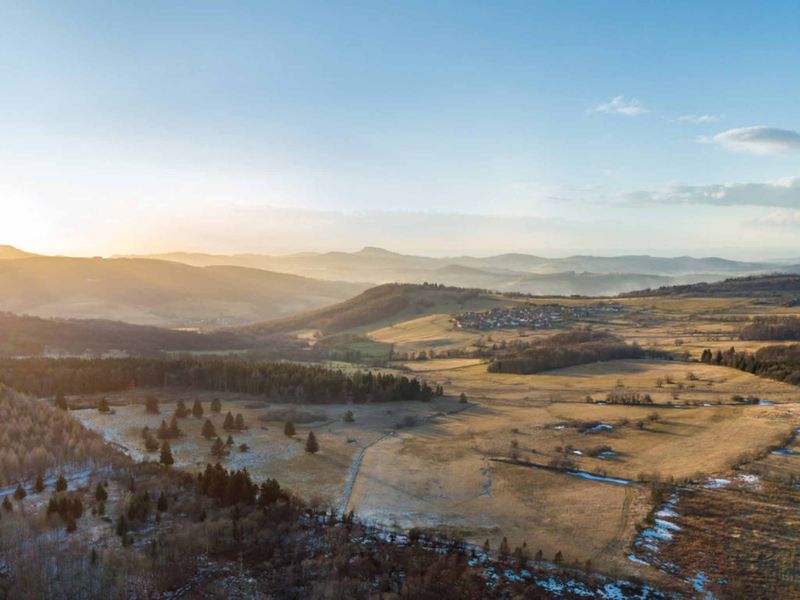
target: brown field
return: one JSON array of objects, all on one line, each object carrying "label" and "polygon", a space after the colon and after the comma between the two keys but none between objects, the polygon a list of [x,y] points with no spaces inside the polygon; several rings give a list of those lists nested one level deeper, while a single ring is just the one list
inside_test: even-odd
[{"label": "brown field", "polygon": [[[315,498],[324,504],[338,507],[355,456],[362,447],[384,435],[407,417],[423,419],[442,411],[448,412],[457,408],[457,399],[440,398],[428,404],[416,402],[386,405],[307,405],[296,408],[321,416],[320,420],[305,424],[295,423],[297,434],[290,439],[283,434],[283,421],[264,421],[259,418],[271,410],[290,409],[293,405],[269,404],[260,398],[243,394],[230,394],[180,390],[153,390],[160,399],[161,415],[151,415],[144,412],[143,400],[146,393],[139,391],[107,395],[115,414],[104,414],[90,408],[73,412],[87,426],[102,433],[107,440],[128,449],[135,460],[158,460],[158,452],[146,453],[141,435],[144,425],[156,431],[163,419],[170,421],[178,399],[184,400],[190,409],[195,398],[201,399],[206,413],[199,419],[190,416],[179,421],[183,436],[170,442],[177,467],[193,471],[202,469],[207,462],[217,462],[210,453],[211,442],[202,437],[201,429],[205,419],[209,418],[224,441],[228,434],[222,427],[226,413],[242,414],[248,428],[241,432],[230,432],[235,442],[230,455],[220,462],[228,468],[247,468],[256,479],[277,478],[283,485],[306,498]],[[304,452],[304,444],[309,430],[314,430],[322,450],[314,456]],[[222,412],[213,414],[208,408],[213,397],[222,398]],[[355,423],[344,423],[342,417],[347,410],[352,410]],[[237,451],[242,442],[251,448],[246,452]]]},{"label": "brown field", "polygon": [[[745,463],[771,481],[784,482],[800,479],[800,455],[773,454],[800,425],[800,388],[723,367],[684,361],[629,360],[601,362],[530,375],[488,373],[486,360],[479,357],[392,362],[389,366],[443,386],[447,396],[426,404],[298,406],[321,417],[308,425],[298,424],[295,439],[283,436],[283,422],[259,420],[267,411],[286,407],[248,396],[158,389],[164,415],[171,418],[175,400],[201,398],[206,408],[214,395],[223,398],[223,412],[212,418],[220,434],[225,412],[242,413],[249,428],[233,435],[236,444],[248,443],[249,452],[233,451],[222,463],[229,467],[246,467],[258,479],[272,476],[304,498],[354,512],[364,519],[387,525],[441,530],[481,545],[487,538],[494,549],[506,536],[512,548],[525,541],[533,553],[540,549],[548,559],[560,550],[569,562],[590,560],[598,569],[663,581],[664,573],[627,559],[637,529],[652,508],[650,482],[703,482],[708,477],[728,477]],[[769,342],[743,342],[736,339],[740,324],[758,314],[800,314],[800,310],[753,304],[752,299],[621,298],[628,310],[604,322],[586,323],[647,347],[697,357],[704,347],[755,350]],[[362,353],[470,350],[499,341],[552,335],[556,330],[459,330],[450,322],[453,313],[515,302],[486,294],[465,298],[438,295],[434,304],[423,303],[390,320],[337,335]],[[82,421],[142,459],[141,427],[156,428],[163,417],[144,414],[141,393],[130,392],[109,396],[117,414],[105,416],[93,410],[76,411]],[[199,435],[203,420],[190,417],[180,422],[186,435],[171,443],[179,468],[195,470],[210,460],[209,443]],[[611,391],[649,394],[655,404],[631,406],[603,404]],[[318,435],[322,451],[315,456],[304,452],[303,443],[310,428]],[[626,480],[630,483],[586,479],[568,474],[569,470]],[[736,402],[733,396],[760,398],[761,406]],[[351,425],[341,420],[347,409],[356,414]],[[557,299],[564,304],[580,305],[585,299]],[[329,363],[331,368],[355,369],[348,363]],[[558,463],[562,470],[536,468]],[[494,460],[519,457],[518,464]],[[457,401],[463,391],[469,400],[466,405]],[[552,297],[534,300],[550,304]]]}]

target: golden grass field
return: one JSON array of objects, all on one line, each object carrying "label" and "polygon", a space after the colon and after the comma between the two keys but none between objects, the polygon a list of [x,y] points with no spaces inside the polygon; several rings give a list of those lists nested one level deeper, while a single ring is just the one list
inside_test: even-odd
[{"label": "golden grass field", "polygon": [[[244,441],[251,449],[246,453],[234,452],[222,462],[229,467],[247,467],[257,478],[274,477],[304,498],[339,508],[350,483],[354,482],[347,506],[362,518],[388,525],[441,529],[481,545],[487,538],[494,549],[505,536],[512,547],[526,541],[532,553],[541,548],[547,558],[561,550],[569,561],[590,561],[602,570],[659,578],[662,574],[626,559],[636,528],[652,507],[647,480],[697,480],[726,474],[743,460],[779,478],[800,477],[800,456],[769,454],[800,426],[800,388],[723,367],[683,361],[630,360],[601,362],[531,375],[488,373],[485,360],[474,358],[395,362],[386,367],[442,385],[447,396],[428,403],[305,406],[301,409],[325,415],[311,426],[299,424],[295,438],[283,436],[283,422],[258,420],[271,407],[253,396],[159,389],[164,415],[170,418],[176,400],[201,398],[206,406],[214,395],[223,398],[223,413],[212,417],[219,432],[225,412],[242,413],[249,428],[233,435],[237,446]],[[735,340],[741,322],[758,314],[800,314],[800,310],[756,305],[749,299],[621,298],[628,311],[591,326],[608,330],[643,346],[698,356],[705,347],[755,350],[766,343]],[[451,314],[513,302],[499,297],[479,296],[460,303],[455,296],[404,315],[349,332],[359,345],[392,348],[398,353],[472,349],[481,344],[551,335],[554,331],[495,330],[488,333],[455,329]],[[103,415],[94,410],[76,411],[83,422],[136,453],[142,452],[141,427],[156,428],[163,417],[144,414],[141,391],[108,396],[117,414]],[[179,468],[195,470],[210,460],[209,443],[198,435],[203,420],[190,417],[180,422],[186,435],[172,444]],[[513,455],[536,465],[569,458],[571,469],[633,481],[629,486],[589,480],[558,472],[492,460]],[[641,406],[602,405],[609,392],[622,390],[650,394],[655,405]],[[316,455],[305,454],[302,444],[310,428],[318,435],[322,451]],[[758,396],[765,405],[742,405],[733,396]],[[581,426],[596,422],[611,426],[592,433],[581,432]],[[614,453],[592,458],[588,453],[608,446]],[[341,421],[347,409],[355,412],[354,424]],[[579,304],[587,300],[558,299],[564,304]],[[469,398],[466,405],[457,402],[462,391]],[[406,418],[416,422],[399,427]]]}]

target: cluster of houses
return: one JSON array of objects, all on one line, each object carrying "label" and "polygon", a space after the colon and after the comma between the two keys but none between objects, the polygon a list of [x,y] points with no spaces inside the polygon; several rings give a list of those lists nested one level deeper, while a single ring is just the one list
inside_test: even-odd
[{"label": "cluster of houses", "polygon": [[495,308],[480,312],[466,312],[456,315],[453,320],[456,328],[485,330],[513,328],[526,328],[545,329],[559,326],[566,321],[570,321],[595,318],[599,317],[601,313],[617,313],[623,310],[622,305],[605,303],[597,303],[583,306],[566,306],[558,304],[528,304],[505,308]]}]

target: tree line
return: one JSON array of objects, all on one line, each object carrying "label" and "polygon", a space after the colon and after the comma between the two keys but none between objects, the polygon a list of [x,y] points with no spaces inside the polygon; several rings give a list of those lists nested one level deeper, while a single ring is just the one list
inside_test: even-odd
[{"label": "tree line", "polygon": [[558,334],[524,348],[514,348],[493,360],[488,366],[489,372],[528,374],[600,361],[643,358],[646,353],[638,344],[628,345],[618,338],[606,332],[596,332],[589,330],[575,330],[575,331]]},{"label": "tree line", "polygon": [[752,322],[742,328],[740,332],[740,339],[745,340],[764,340],[777,341],[800,340],[800,318],[796,317],[756,317]]},{"label": "tree line", "polygon": [[161,360],[136,358],[112,359],[59,359],[31,358],[0,360],[0,382],[18,390],[39,396],[53,396],[59,394],[87,394],[118,391],[135,388],[170,387],[184,387],[225,392],[245,393],[263,396],[271,401],[297,403],[383,402],[417,400],[429,401],[436,393],[431,387],[415,378],[370,371],[347,373],[318,366],[284,362],[253,362],[242,360],[212,360],[186,359]]},{"label": "tree line", "polygon": [[745,351],[736,351],[733,346],[726,351],[705,349],[701,356],[701,363],[731,367],[757,375],[800,386],[800,343],[791,345],[782,345],[766,346],[753,353]]}]

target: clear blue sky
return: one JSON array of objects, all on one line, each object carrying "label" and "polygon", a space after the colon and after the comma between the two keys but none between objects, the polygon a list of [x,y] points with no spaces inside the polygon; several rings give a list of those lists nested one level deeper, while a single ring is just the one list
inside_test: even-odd
[{"label": "clear blue sky", "polygon": [[800,252],[800,76],[800,3],[796,2],[167,2],[11,2],[0,5],[0,195],[6,218],[0,224],[0,240],[43,251],[102,253],[182,248],[217,251],[280,251],[384,245],[403,251],[447,252],[538,251],[557,255],[573,249],[613,251],[741,248]]}]

